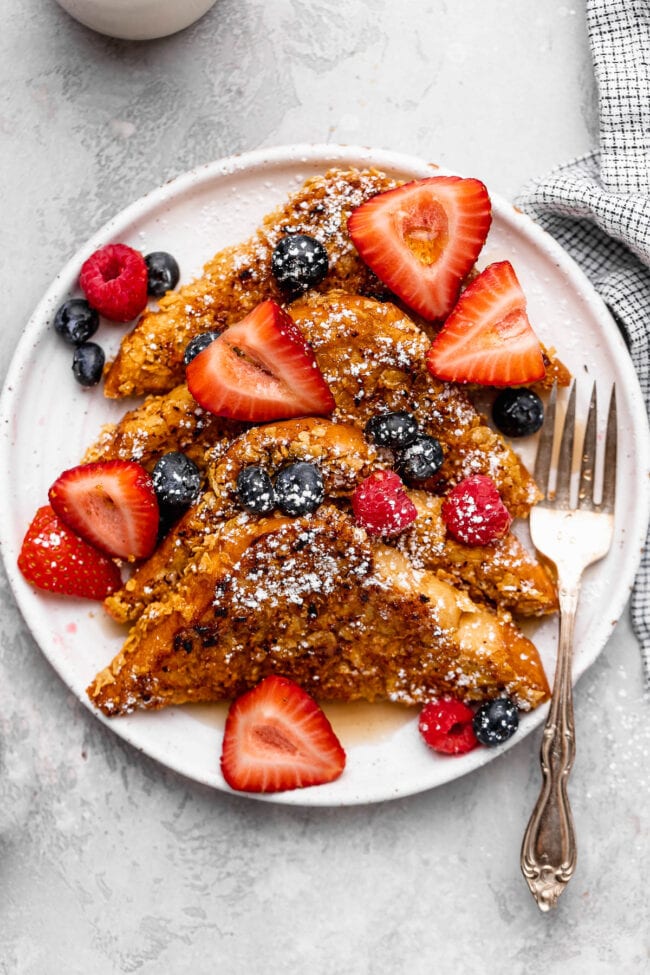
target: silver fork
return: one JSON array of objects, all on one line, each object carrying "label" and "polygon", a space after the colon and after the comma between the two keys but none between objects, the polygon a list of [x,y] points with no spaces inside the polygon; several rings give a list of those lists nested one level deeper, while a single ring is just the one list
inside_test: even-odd
[{"label": "silver fork", "polygon": [[[530,526],[532,540],[539,552],[554,563],[557,569],[560,609],[558,654],[551,703],[543,735],[540,756],[543,785],[524,836],[521,854],[521,869],[540,910],[546,912],[557,905],[557,900],[574,873],[577,853],[573,820],[567,793],[567,783],[575,755],[575,740],[572,689],[572,663],[574,627],[582,574],[586,567],[604,557],[610,549],[613,535],[616,473],[616,391],[612,388],[604,449],[602,497],[596,500],[597,396],[594,384],[588,412],[580,463],[580,476],[577,505],[571,494],[571,478],[576,437],[576,387],[574,383],[561,429],[555,436],[556,388],[552,393],[535,465],[535,478],[546,497],[531,511]],[[552,463],[558,454],[556,487],[551,487]]]}]

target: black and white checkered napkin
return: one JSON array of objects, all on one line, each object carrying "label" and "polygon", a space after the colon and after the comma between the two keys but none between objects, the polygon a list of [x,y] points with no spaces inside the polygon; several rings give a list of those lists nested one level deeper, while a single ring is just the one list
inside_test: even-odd
[{"label": "black and white checkered napkin", "polygon": [[[650,408],[650,0],[587,0],[587,23],[599,95],[600,129],[600,149],[556,168],[546,179],[526,188],[516,203],[559,241],[583,269],[612,312],[625,335],[649,412]],[[642,649],[647,687],[650,691],[650,538],[646,546],[632,599],[632,622]]]}]

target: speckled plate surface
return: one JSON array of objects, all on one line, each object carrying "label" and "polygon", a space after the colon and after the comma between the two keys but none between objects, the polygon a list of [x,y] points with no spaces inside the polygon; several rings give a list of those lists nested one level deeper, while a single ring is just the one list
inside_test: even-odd
[{"label": "speckled plate surface", "polygon": [[[83,391],[70,375],[70,352],[49,327],[56,307],[76,291],[77,275],[84,259],[105,242],[123,241],[144,252],[167,249],[178,258],[184,283],[198,275],[204,262],[221,247],[246,239],[265,215],[308,177],[333,165],[374,166],[402,179],[434,175],[436,168],[422,161],[387,151],[336,146],[296,146],[260,151],[212,163],[185,174],[139,200],[108,223],[63,268],[37,308],[24,333],[9,370],[0,405],[0,464],[3,504],[0,508],[0,544],[16,599],[37,642],[66,684],[90,708],[84,689],[120,648],[125,632],[105,616],[100,606],[34,591],[16,570],[16,559],[24,533],[37,507],[46,502],[48,487],[63,469],[76,464],[103,424],[121,417],[126,404],[106,401],[99,390]],[[616,382],[620,423],[619,503],[615,542],[608,557],[587,572],[577,622],[575,672],[578,677],[599,655],[626,604],[638,563],[648,521],[650,450],[644,403],[625,346],[609,313],[577,267],[555,242],[506,202],[493,197],[494,220],[479,266],[501,259],[512,260],[528,298],[530,319],[544,344],[555,346],[579,380],[579,398],[584,405],[594,379],[607,388]],[[344,776],[329,785],[264,797],[265,801],[305,805],[341,805],[382,801],[427,790],[471,771],[514,744],[542,720],[545,708],[523,717],[518,734],[499,750],[478,749],[461,758],[442,758],[431,753],[418,738],[416,712],[393,707],[368,705],[327,709],[349,756]],[[218,767],[225,709],[217,705],[168,709],[109,720],[94,712],[110,729],[153,758],[198,782],[227,791]],[[556,623],[548,620],[532,632],[550,676],[554,666]],[[109,356],[115,353],[124,328],[103,324],[97,337]]]}]

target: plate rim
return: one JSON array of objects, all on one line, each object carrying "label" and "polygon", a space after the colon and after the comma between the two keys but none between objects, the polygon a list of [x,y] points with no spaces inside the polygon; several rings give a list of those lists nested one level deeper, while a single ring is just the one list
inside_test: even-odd
[{"label": "plate rim", "polygon": [[[285,165],[322,165],[323,169],[338,165],[367,165],[409,174],[446,173],[450,170],[419,157],[387,149],[341,144],[299,143],[252,150],[204,163],[160,184],[120,210],[89,237],[60,269],[37,304],[14,349],[0,395],[0,463],[5,460],[10,440],[5,427],[12,414],[10,406],[18,394],[18,380],[34,341],[47,329],[45,311],[52,307],[54,297],[60,295],[62,283],[77,277],[81,264],[97,248],[115,237],[122,227],[203,184],[241,172],[262,171]],[[312,807],[335,807],[374,803],[426,792],[478,769],[520,742],[541,723],[548,709],[548,703],[527,716],[526,734],[514,737],[495,752],[487,749],[474,752],[472,761],[450,763],[441,775],[439,765],[436,781],[413,787],[387,789],[376,795],[330,796],[320,787],[266,795],[233,792],[225,785],[182,768],[162,754],[140,744],[128,725],[112,722],[94,708],[86,695],[72,688],[57,665],[56,654],[49,651],[33,627],[19,572],[6,553],[9,515],[5,505],[0,510],[0,550],[13,597],[37,646],[71,693],[108,728],[139,751],[182,776],[217,791],[279,804]],[[625,356],[619,355],[617,365],[626,374],[629,394],[642,419],[636,419],[644,433],[638,445],[639,467],[650,474],[650,430],[639,381],[619,331],[607,307],[581,268],[556,240],[530,218],[498,194],[489,192],[497,216],[531,241],[566,273],[569,285],[588,304],[608,344],[618,345]],[[636,558],[628,557],[616,604],[609,605],[609,625],[597,651],[581,659],[573,674],[574,684],[602,653],[626,605],[641,557],[641,545]],[[636,524],[647,524],[650,516],[650,476],[638,484]]]}]

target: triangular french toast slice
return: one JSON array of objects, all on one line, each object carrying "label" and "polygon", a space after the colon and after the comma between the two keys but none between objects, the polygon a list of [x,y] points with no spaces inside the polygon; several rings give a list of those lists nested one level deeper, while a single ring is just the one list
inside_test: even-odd
[{"label": "triangular french toast slice", "polygon": [[[317,418],[303,418],[264,425],[245,432],[213,461],[210,470],[210,487],[161,544],[152,557],[142,564],[123,588],[105,600],[108,612],[122,622],[135,620],[149,604],[164,598],[170,588],[175,586],[191,564],[196,566],[225,523],[242,509],[237,494],[237,476],[248,465],[262,466],[272,477],[289,462],[306,461],[317,464],[322,474],[327,498],[344,504],[358,485],[374,471],[391,466],[393,459],[391,451],[376,449],[356,426]],[[418,489],[409,493],[418,510],[418,518],[406,532],[397,537],[396,543],[417,566],[435,571],[438,576],[469,590],[474,598],[491,601],[521,615],[540,615],[557,609],[556,587],[547,572],[511,533],[486,547],[465,546],[447,535],[441,516],[442,499]]]},{"label": "triangular french toast slice", "polygon": [[357,484],[375,470],[391,465],[388,452],[384,451],[383,462],[379,452],[366,441],[361,430],[350,424],[339,424],[322,418],[306,417],[254,427],[244,433],[225,449],[213,452],[210,469],[211,486],[164,539],[151,558],[142,563],[126,585],[105,601],[106,610],[120,622],[136,619],[147,605],[161,598],[174,586],[190,564],[199,562],[206,547],[211,547],[224,524],[242,510],[237,493],[237,475],[247,465],[260,465],[272,476],[285,465],[298,461],[316,462],[322,474],[326,497],[332,499],[347,497],[352,494]]},{"label": "triangular french toast slice", "polygon": [[122,651],[88,688],[90,699],[107,715],[194,701],[218,701],[233,698],[274,672],[291,678],[320,700],[390,700],[413,705],[444,693],[477,702],[507,693],[525,710],[536,706],[548,697],[548,686],[536,649],[508,618],[491,612],[426,570],[416,570],[400,552],[372,539],[338,508],[323,505],[313,515],[292,519],[277,516],[250,523],[241,515],[225,525],[220,542],[162,603],[151,604],[134,627]]},{"label": "triangular french toast slice", "polygon": [[[312,177],[284,203],[266,216],[257,232],[248,240],[220,251],[206,264],[202,276],[161,298],[158,309],[145,311],[132,331],[123,339],[118,354],[105,373],[104,393],[111,398],[168,392],[184,380],[183,354],[188,341],[199,333],[221,329],[240,320],[260,302],[269,298],[281,302],[285,299],[271,272],[271,254],[279,238],[286,234],[301,233],[316,237],[328,250],[329,271],[316,290],[323,293],[334,290],[386,300],[395,298],[388,289],[361,260],[347,232],[347,219],[353,210],[374,195],[395,188],[400,182],[377,170],[333,169],[322,175]],[[568,385],[569,373],[549,350],[543,350],[546,369],[543,385]]]},{"label": "triangular french toast slice", "polygon": [[437,438],[443,447],[445,460],[436,476],[421,486],[442,493],[470,474],[485,473],[494,480],[511,515],[525,517],[540,495],[533,479],[519,458],[499,433],[491,429],[474,407],[469,397],[458,385],[435,379],[426,368],[425,361],[431,339],[400,308],[389,302],[382,303],[357,295],[330,293],[326,295],[314,295],[291,306],[290,314],[312,346],[320,369],[331,388],[336,401],[335,418],[364,425],[374,413],[389,410],[407,410],[415,415],[423,432]]},{"label": "triangular french toast slice", "polygon": [[111,398],[167,392],[184,379],[183,352],[189,340],[200,332],[219,330],[241,319],[259,303],[268,298],[283,302],[283,297],[270,271],[271,254],[279,238],[286,233],[303,233],[314,237],[327,246],[330,270],[319,287],[320,291],[342,288],[350,293],[386,297],[391,294],[360,259],[347,233],[347,219],[352,210],[372,196],[398,185],[395,180],[375,170],[348,170],[332,169],[325,174],[312,177],[284,204],[265,217],[259,230],[248,240],[220,251],[206,264],[202,277],[160,298],[158,311],[145,311],[131,333],[124,338],[117,357],[106,372],[104,391]]},{"label": "triangular french toast slice", "polygon": [[[525,516],[540,495],[533,480],[511,447],[485,421],[459,386],[433,379],[424,363],[431,340],[408,316],[392,303],[381,303],[356,295],[332,292],[325,295],[313,294],[288,310],[312,346],[320,369],[330,386],[337,405],[332,418],[363,426],[375,412],[405,409],[415,414],[424,432],[439,439],[446,455],[442,468],[426,488],[442,493],[469,474],[486,473],[493,478],[512,516]],[[166,395],[152,397],[126,415],[114,428],[106,428],[99,441],[85,455],[84,462],[115,458],[135,459],[150,469],[162,452],[184,448],[203,467],[202,451],[216,445],[218,453],[244,426],[209,415],[199,408],[183,384]]]}]

